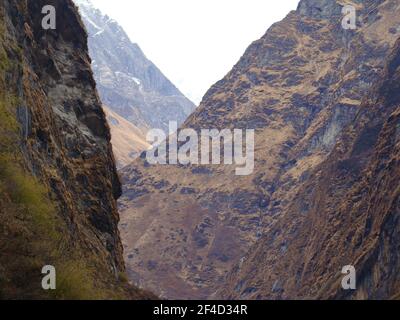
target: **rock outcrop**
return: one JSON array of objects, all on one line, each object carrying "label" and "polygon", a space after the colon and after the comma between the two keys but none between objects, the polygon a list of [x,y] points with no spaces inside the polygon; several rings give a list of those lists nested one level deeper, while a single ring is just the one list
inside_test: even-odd
[{"label": "rock outcrop", "polygon": [[[246,254],[265,235],[274,236],[273,230],[282,221],[282,216],[297,221],[299,213],[290,216],[289,208],[296,202],[305,216],[304,223],[311,227],[312,220],[306,220],[312,203],[296,201],[298,194],[317,168],[325,161],[334,148],[343,131],[359,113],[361,102],[381,76],[385,64],[399,35],[400,7],[398,1],[347,1],[357,9],[357,29],[348,31],[342,27],[342,3],[334,0],[319,1],[302,0],[297,10],[292,12],[282,21],[272,26],[262,38],[251,45],[231,72],[208,91],[199,107],[181,128],[208,129],[256,129],[255,169],[252,175],[240,177],[235,175],[234,166],[225,165],[205,166],[150,165],[144,157],[122,170],[123,182],[123,196],[120,201],[121,213],[121,229],[129,276],[139,284],[144,284],[162,297],[175,298],[202,298],[227,296],[246,298],[266,297],[272,280],[267,281],[265,287],[261,284],[267,276],[274,280],[271,285],[277,293],[272,297],[291,297],[294,291],[286,291],[284,283],[272,274],[252,272],[258,268],[274,273],[263,261],[265,256],[253,256],[237,280],[230,280],[236,289],[235,294],[221,290],[232,267],[245,260]],[[287,231],[280,230],[279,249],[282,254],[301,248],[289,248],[290,242],[286,242]],[[303,269],[298,252],[292,265]],[[388,255],[389,247],[383,244],[382,254]],[[299,292],[312,294],[306,285]],[[282,259],[282,268],[291,261]],[[308,257],[317,263],[318,255]],[[338,190],[337,201],[343,198]],[[348,239],[357,242],[355,235]],[[328,226],[334,228],[334,224],[327,222]],[[336,254],[332,248],[331,258]]]},{"label": "rock outcrop", "polygon": [[[87,35],[77,9],[71,0],[39,0],[31,1],[5,0],[0,3],[1,26],[1,107],[0,214],[0,297],[5,298],[41,298],[48,297],[65,298],[140,298],[151,297],[136,289],[129,289],[123,275],[125,270],[118,226],[119,217],[115,200],[122,194],[111,147],[109,128],[97,93],[87,46]],[[52,293],[41,289],[41,270],[44,265],[54,265],[57,272],[57,290]],[[42,28],[42,8],[47,5],[55,6],[56,14],[56,30]]]}]

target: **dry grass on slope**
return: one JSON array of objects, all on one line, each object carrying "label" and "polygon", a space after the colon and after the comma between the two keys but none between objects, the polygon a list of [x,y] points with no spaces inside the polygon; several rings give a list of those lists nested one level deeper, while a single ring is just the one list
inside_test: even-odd
[{"label": "dry grass on slope", "polygon": [[151,145],[146,141],[144,132],[128,121],[114,112],[107,106],[103,106],[111,131],[113,150],[117,163],[117,167],[123,167],[131,163],[142,151],[147,150]]},{"label": "dry grass on slope", "polygon": [[[125,274],[120,274],[118,279],[109,275],[109,271],[104,269],[101,262],[96,255],[72,241],[72,233],[64,219],[62,219],[54,197],[46,183],[33,175],[27,168],[27,164],[21,151],[20,130],[16,115],[16,111],[21,102],[13,90],[12,80],[12,76],[21,74],[23,57],[21,48],[6,38],[6,30],[4,26],[4,15],[0,4],[0,299],[134,299],[149,298],[153,296],[128,285]],[[42,276],[42,267],[49,264],[55,266],[57,274],[56,283],[57,289],[53,291],[44,291],[41,286]]]}]

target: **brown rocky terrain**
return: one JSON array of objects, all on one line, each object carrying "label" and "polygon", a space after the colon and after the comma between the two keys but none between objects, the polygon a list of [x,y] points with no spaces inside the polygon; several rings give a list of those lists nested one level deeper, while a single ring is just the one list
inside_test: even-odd
[{"label": "brown rocky terrain", "polygon": [[[400,37],[380,80],[373,88],[364,100],[354,120],[346,129],[328,158],[315,169],[305,183],[302,184],[292,202],[265,236],[250,250],[248,255],[229,277],[228,286],[223,289],[223,295],[229,298],[284,299],[290,298],[303,299],[382,299],[399,298],[400,286],[399,272],[400,268],[399,248],[400,240],[400,225],[399,221],[400,203]],[[342,290],[341,281],[342,277],[341,270],[344,265],[354,265],[357,276],[357,290]]]},{"label": "brown rocky terrain", "polygon": [[[138,284],[150,289],[163,297],[178,298],[238,297],[242,298],[273,297],[293,297],[295,288],[294,278],[289,278],[290,284],[281,280],[264,260],[275,258],[263,250],[266,239],[275,235],[270,231],[280,227],[281,232],[273,245],[288,256],[297,250],[293,260],[281,258],[279,266],[290,274],[296,266],[303,273],[319,263],[318,253],[326,249],[325,262],[337,255],[333,241],[321,248],[323,237],[335,239],[333,231],[317,233],[320,228],[341,228],[337,211],[328,222],[319,216],[318,225],[313,225],[312,215],[324,214],[316,210],[306,215],[312,202],[301,202],[304,185],[327,158],[334,148],[343,131],[359,113],[361,101],[380,77],[400,31],[400,3],[394,0],[345,1],[357,8],[357,30],[346,30],[341,27],[343,2],[331,0],[302,0],[297,10],[291,13],[282,21],[272,26],[262,38],[251,45],[231,72],[208,91],[199,107],[182,127],[198,129],[248,128],[256,130],[255,171],[252,175],[239,177],[234,174],[235,165],[204,166],[148,165],[145,156],[121,171],[123,179],[123,196],[120,201],[121,215],[121,229],[129,277]],[[313,247],[302,257],[302,246],[292,246],[288,232],[304,232],[298,240],[305,248],[305,242],[313,233],[305,227],[297,229],[293,223],[300,219],[299,212],[305,212],[300,221],[314,232]],[[296,297],[314,296],[315,292],[306,284],[314,278],[309,272]],[[228,272],[241,261],[246,262],[246,268],[229,275],[228,290],[217,290],[225,285]],[[389,238],[382,238],[380,255],[390,260]],[[359,234],[353,233],[339,239],[359,244]],[[371,218],[367,224],[373,233],[381,225]],[[321,180],[322,186],[332,192],[337,184]],[[368,276],[366,288],[379,279]],[[319,272],[329,278],[329,270],[320,268]],[[351,162],[344,162],[344,170],[354,170],[348,166]],[[385,186],[394,188],[393,181],[387,180]],[[326,298],[330,292],[328,288],[320,294]],[[358,250],[373,246],[361,243]],[[374,268],[374,276],[381,277],[389,273],[378,274]],[[354,219],[366,219],[366,212],[359,217]],[[335,200],[341,201],[340,189]],[[288,209],[301,206],[302,211]],[[290,222],[287,231],[284,222]],[[339,232],[350,231],[344,227]],[[362,297],[369,296],[363,291]]]},{"label": "brown rocky terrain", "polygon": [[145,150],[149,149],[150,145],[146,140],[145,132],[144,132],[127,120],[107,107],[103,105],[103,108],[106,115],[107,121],[110,127],[111,137],[111,141],[116,161],[117,167],[121,168],[129,164]]},{"label": "brown rocky terrain", "polygon": [[[36,298],[144,298],[152,296],[127,285],[124,274],[125,270],[118,228],[119,217],[115,200],[122,194],[111,147],[109,128],[97,93],[89,59],[86,33],[76,7],[71,0],[40,0],[34,1],[6,0],[0,2],[0,132],[1,136],[0,163],[0,297],[9,299]],[[57,271],[57,291],[49,293],[41,289],[41,268],[49,264],[55,266]],[[53,30],[43,30],[41,9],[46,5],[53,5],[57,13],[57,28]]]}]

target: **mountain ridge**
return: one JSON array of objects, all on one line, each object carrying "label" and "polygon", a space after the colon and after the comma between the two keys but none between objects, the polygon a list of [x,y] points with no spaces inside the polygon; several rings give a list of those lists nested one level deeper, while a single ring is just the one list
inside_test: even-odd
[{"label": "mountain ridge", "polygon": [[[151,61],[147,59],[138,44],[131,42],[129,37],[118,23],[102,13],[91,5],[85,5],[88,1],[76,1],[80,6],[80,11],[89,33],[89,47],[93,62],[94,73],[99,87],[100,95],[104,103],[137,126],[165,129],[169,122],[164,119],[167,115],[162,114],[161,109],[155,105],[163,102],[156,99],[165,98],[171,105],[167,104],[163,107],[167,108],[171,119],[176,121],[180,124],[185,117],[192,112],[195,106],[171,83]],[[113,95],[120,96],[122,102],[124,98],[132,101],[132,108],[137,109],[137,119],[124,114],[122,108],[126,105],[113,100]],[[132,85],[136,90],[129,91],[128,88],[122,88],[128,92],[125,92],[111,82],[123,84],[126,80],[128,85]],[[135,95],[142,98],[142,100],[135,100]],[[161,114],[149,114],[156,111]],[[135,106],[140,101],[143,105]],[[139,96],[142,90],[143,97]],[[173,101],[177,106],[172,105]],[[139,124],[138,121],[145,121]]]},{"label": "mountain ridge", "polygon": [[[400,37],[381,76],[365,99],[353,122],[348,127],[327,159],[317,167],[301,188],[290,207],[281,216],[278,223],[250,251],[241,264],[234,269],[228,278],[228,287],[222,290],[222,295],[229,299],[239,299],[243,298],[256,299],[392,299],[398,296],[400,288],[397,273],[399,261],[395,250],[399,237],[399,229],[397,216],[399,212],[399,189],[396,185],[399,177],[399,144],[400,98],[399,93]],[[342,275],[340,271],[346,265],[353,265],[356,271],[357,285],[356,290],[343,290],[341,284]],[[285,250],[281,249],[284,242]]]},{"label": "mountain ridge", "polygon": [[[363,98],[384,69],[384,64],[398,36],[393,28],[400,22],[398,17],[399,7],[395,1],[350,1],[357,9],[357,30],[342,29],[342,3],[334,0],[320,1],[304,0],[299,3],[297,11],[292,11],[284,20],[273,25],[262,38],[254,42],[227,76],[210,88],[200,105],[181,127],[198,130],[216,128],[256,129],[255,172],[247,177],[236,177],[231,166],[159,166],[148,165],[144,156],[122,170],[123,194],[120,200],[122,235],[128,272],[136,283],[144,283],[163,298],[210,298],[221,287],[230,271],[263,235],[268,233],[293,200],[302,184],[319,164],[325,160],[334,147],[343,129],[353,121]],[[254,296],[250,285],[243,297]],[[148,200],[155,197],[160,200],[158,205]]]},{"label": "mountain ridge", "polygon": [[[175,121],[180,125],[195,108],[194,104],[181,93],[145,55],[138,44],[132,42],[122,27],[114,20],[105,15],[88,0],[75,0],[89,35],[89,52],[92,59],[92,66],[100,97],[104,105],[112,111],[129,122],[143,133],[140,139],[144,139],[148,130],[153,129],[160,129],[168,131],[169,121]],[[113,147],[117,156],[117,167],[121,168],[134,160],[140,152],[148,148],[141,143],[137,144],[137,135],[130,136],[126,134],[119,134],[124,130],[116,125],[111,125],[112,141]]]}]

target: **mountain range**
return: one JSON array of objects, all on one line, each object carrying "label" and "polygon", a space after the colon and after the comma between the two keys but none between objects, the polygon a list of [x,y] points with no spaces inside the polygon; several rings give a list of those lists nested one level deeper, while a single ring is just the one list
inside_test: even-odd
[{"label": "mountain range", "polygon": [[[210,88],[196,109],[127,36],[117,22],[104,15],[86,0],[77,0],[80,9],[70,0],[4,0],[0,7],[0,299],[295,299],[400,299],[400,218],[400,3],[396,0],[301,0],[297,9],[269,28],[264,36],[252,43],[230,72]],[[151,164],[145,150],[150,147],[144,137],[151,128],[166,129],[170,119],[180,123],[179,132],[199,133],[204,129],[245,129],[255,131],[254,171],[240,177],[232,164]],[[56,290],[42,290],[43,267],[51,265],[57,272]],[[43,6],[53,5],[57,14],[57,29],[46,29],[42,27]],[[343,28],[344,4],[352,7],[356,16],[354,28]],[[344,270],[354,269],[357,285],[349,291],[343,286]],[[173,147],[169,140],[167,151]]]},{"label": "mountain range", "polygon": [[[181,93],[144,54],[138,44],[132,42],[122,27],[115,21],[93,6],[90,0],[75,0],[89,36],[88,40],[89,50],[92,61],[92,66],[99,94],[102,102],[108,109],[131,123],[136,128],[123,136],[119,133],[127,128],[120,128],[117,122],[109,120],[112,136],[112,142],[118,168],[128,164],[144,150],[148,148],[150,144],[136,143],[140,140],[145,141],[146,134],[149,129],[160,129],[168,131],[169,122],[174,121],[181,125],[195,108],[194,104]],[[121,145],[121,141],[126,142]]]}]

